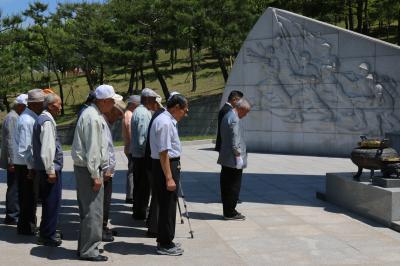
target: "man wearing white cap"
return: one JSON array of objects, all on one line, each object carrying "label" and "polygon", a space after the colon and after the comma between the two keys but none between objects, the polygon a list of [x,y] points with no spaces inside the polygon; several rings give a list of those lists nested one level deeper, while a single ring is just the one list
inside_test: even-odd
[{"label": "man wearing white cap", "polygon": [[76,177],[77,195],[80,217],[80,229],[78,243],[78,254],[80,259],[92,261],[107,261],[108,258],[99,254],[99,245],[102,239],[103,207],[104,193],[102,169],[108,163],[107,140],[105,136],[105,132],[107,124],[102,114],[110,112],[114,105],[114,98],[115,93],[113,87],[109,85],[101,85],[95,89],[96,101],[83,111],[76,125],[71,154],[74,162],[74,173]]},{"label": "man wearing white cap", "polygon": [[126,109],[126,105],[121,95],[115,93],[114,98],[115,102],[114,106],[110,112],[104,114],[105,119],[107,123],[107,126],[105,131],[108,145],[107,151],[108,153],[108,161],[106,165],[102,169],[104,181],[104,193],[103,216],[103,225],[102,240],[105,242],[111,242],[115,240],[113,236],[117,233],[108,228],[109,212],[111,203],[112,193],[112,179],[115,172],[116,160],[112,134],[111,127],[115,122],[123,117],[124,111]]},{"label": "man wearing white cap", "polygon": [[0,168],[7,170],[7,181],[6,204],[6,215],[4,223],[8,224],[16,224],[18,220],[19,213],[18,192],[18,182],[15,176],[15,169],[13,161],[15,151],[14,142],[14,136],[16,129],[17,121],[20,114],[25,110],[27,103],[28,94],[20,94],[15,100],[13,108],[5,118],[2,125],[2,136],[1,151]]},{"label": "man wearing white cap", "polygon": [[140,105],[140,95],[131,95],[128,99],[128,106],[125,111],[122,126],[122,134],[124,142],[124,152],[128,159],[127,185],[126,186],[126,203],[133,203],[133,163],[129,148],[131,141],[131,121],[132,115],[136,107]]},{"label": "man wearing white cap", "polygon": [[14,140],[15,144],[14,165],[15,169],[15,173],[18,179],[18,193],[20,209],[20,213],[18,221],[17,230],[18,234],[33,235],[36,233],[36,208],[38,195],[39,185],[35,176],[32,143],[33,126],[38,116],[43,110],[44,94],[41,89],[33,89],[28,92],[27,107],[17,120],[17,128]]},{"label": "man wearing white cap", "polygon": [[152,116],[151,111],[155,111],[158,105],[156,101],[158,94],[148,88],[142,89],[141,101],[141,105],[138,106],[133,113],[131,121],[131,142],[130,149],[133,162],[134,178],[134,190],[133,194],[134,198],[133,211],[133,218],[137,220],[144,220],[146,217],[146,213],[149,201],[150,193],[150,186],[146,171],[145,162],[145,151],[148,126]]}]

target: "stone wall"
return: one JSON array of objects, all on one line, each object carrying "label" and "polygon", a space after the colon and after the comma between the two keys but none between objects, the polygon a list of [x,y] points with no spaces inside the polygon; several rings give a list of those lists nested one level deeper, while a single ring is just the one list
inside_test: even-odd
[{"label": "stone wall", "polygon": [[347,156],[356,144],[360,135],[382,137],[388,132],[400,129],[400,90],[399,86],[400,72],[398,65],[400,58],[400,47],[279,9],[269,8],[259,20],[249,34],[238,55],[224,91],[224,98],[234,89],[242,90],[253,106],[253,110],[244,120],[249,151],[273,152],[298,154]]},{"label": "stone wall", "polygon": [[[221,94],[217,95],[207,96],[192,100],[189,103],[189,112],[188,117],[186,117],[178,124],[178,128],[180,136],[199,136],[212,135],[216,134],[217,126],[217,122],[220,100],[221,102]],[[62,144],[72,144],[75,126],[75,124],[72,126],[58,126],[58,131]],[[114,140],[118,141],[122,140],[121,121],[117,121],[112,128],[112,132]]]}]

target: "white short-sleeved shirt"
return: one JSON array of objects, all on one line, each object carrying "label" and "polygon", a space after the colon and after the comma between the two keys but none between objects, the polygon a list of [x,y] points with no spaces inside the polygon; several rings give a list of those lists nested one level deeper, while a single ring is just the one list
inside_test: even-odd
[{"label": "white short-sleeved shirt", "polygon": [[176,126],[177,122],[171,114],[167,111],[162,113],[154,120],[150,130],[150,140],[151,158],[156,159],[160,159],[159,153],[168,150],[168,155],[170,159],[180,157],[181,153],[181,145],[179,137],[177,128]]}]

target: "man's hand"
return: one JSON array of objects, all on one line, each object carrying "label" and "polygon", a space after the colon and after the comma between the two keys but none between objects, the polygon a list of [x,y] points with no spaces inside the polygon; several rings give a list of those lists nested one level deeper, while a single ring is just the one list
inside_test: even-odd
[{"label": "man's hand", "polygon": [[237,156],[236,159],[236,168],[238,169],[242,169],[243,167],[243,163],[244,165],[243,158],[242,160],[241,156]]},{"label": "man's hand", "polygon": [[27,178],[29,179],[33,179],[35,176],[35,170],[33,169],[28,169],[28,174]]},{"label": "man's hand", "polygon": [[56,174],[52,173],[54,174],[47,174],[48,178],[48,180],[47,178],[48,183],[54,184],[56,182],[57,178]]},{"label": "man's hand", "polygon": [[107,170],[103,175],[104,182],[105,182],[109,181],[112,177],[112,173],[111,172]]},{"label": "man's hand", "polygon": [[97,177],[93,179],[93,190],[94,192],[98,192],[100,189],[102,185],[102,183],[100,179],[100,178]]},{"label": "man's hand", "polygon": [[15,166],[12,164],[8,164],[8,166],[7,170],[12,173],[16,172],[15,171]]},{"label": "man's hand", "polygon": [[167,190],[172,192],[176,190],[176,184],[173,178],[168,178],[167,181],[166,186],[167,184]]}]

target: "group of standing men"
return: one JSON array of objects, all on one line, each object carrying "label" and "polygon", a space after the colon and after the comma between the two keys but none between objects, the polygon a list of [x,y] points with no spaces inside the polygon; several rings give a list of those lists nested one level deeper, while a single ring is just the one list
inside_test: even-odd
[{"label": "group of standing men", "polygon": [[[147,220],[149,228],[148,236],[157,237],[157,253],[165,255],[181,255],[184,251],[179,243],[174,243],[177,195],[176,193],[180,177],[180,160],[181,147],[176,124],[188,113],[188,103],[185,97],[177,93],[172,93],[167,102],[166,109],[161,104],[161,97],[150,89],[144,89],[141,96],[129,96],[127,108],[122,96],[116,94],[112,86],[100,85],[91,95],[93,103],[89,103],[81,111],[76,125],[71,154],[74,166],[80,221],[77,256],[81,259],[92,261],[107,261],[107,257],[100,254],[99,244],[103,241],[113,241],[115,232],[107,228],[112,189],[112,178],[115,172],[116,161],[110,125],[123,117],[123,135],[128,144],[125,150],[129,160],[129,169],[127,187],[128,194],[127,201],[134,201],[133,218],[142,220],[146,218],[149,197],[151,192],[151,207]],[[61,98],[53,92],[46,95],[43,90],[35,89],[16,98],[13,111],[8,114],[3,124],[2,133],[2,168],[7,169],[6,224],[17,223],[17,230],[19,234],[33,235],[38,234],[38,244],[50,246],[59,246],[62,242],[62,233],[56,230],[61,203],[63,155],[54,118],[61,112]],[[36,207],[39,196],[42,201],[42,217],[39,231],[36,227]]]},{"label": "group of standing men", "polygon": [[[161,97],[151,89],[143,89],[141,97],[136,95],[129,97],[127,108],[121,95],[116,94],[112,86],[100,85],[91,95],[93,102],[89,104],[81,111],[76,125],[71,155],[73,159],[80,219],[80,225],[77,254],[82,260],[97,261],[107,261],[107,257],[100,254],[99,244],[103,241],[113,241],[115,232],[107,228],[112,189],[112,178],[115,172],[116,161],[111,130],[111,125],[119,119],[123,118],[122,129],[125,145],[125,152],[129,163],[127,181],[127,202],[133,202],[133,219],[143,220],[147,218],[148,236],[157,238],[157,254],[179,256],[184,253],[180,243],[174,243],[176,217],[177,193],[180,183],[180,165],[181,145],[176,124],[188,113],[188,100],[177,92],[172,92],[164,108],[161,103]],[[2,132],[1,167],[7,170],[6,223],[17,223],[18,234],[33,235],[38,234],[38,244],[50,246],[60,246],[62,235],[57,231],[58,217],[61,205],[63,154],[57,131],[55,119],[60,113],[62,106],[60,97],[53,92],[45,92],[39,88],[17,96],[13,109],[7,116],[3,123]],[[236,211],[236,206],[239,196],[243,168],[247,166],[247,154],[243,128],[240,121],[250,110],[250,105],[240,91],[232,91],[219,114],[216,148],[219,152],[218,163],[222,166],[220,180],[224,219],[230,220],[244,220],[245,216]],[[36,227],[36,207],[39,196],[42,201],[42,217],[39,232]],[[150,211],[147,213],[151,193]]]},{"label": "group of standing men", "polygon": [[[57,135],[55,118],[59,115],[62,108],[60,97],[50,90],[33,89],[26,94],[19,95],[14,102],[13,110],[7,115],[3,123],[2,132],[2,148],[1,167],[7,170],[6,217],[4,221],[8,224],[17,224],[17,233],[24,235],[38,235],[38,244],[53,246],[58,246],[62,243],[60,233],[56,231],[61,203],[62,180],[61,173],[63,165],[63,155],[61,145]],[[37,229],[36,208],[39,197],[42,202],[42,217],[39,229]]]}]

